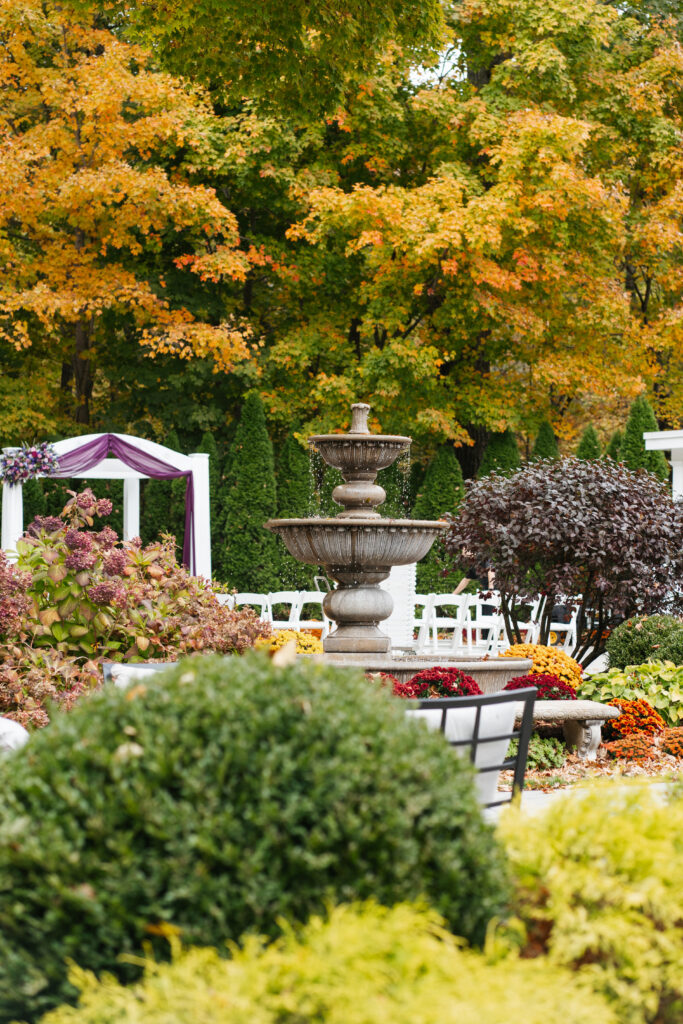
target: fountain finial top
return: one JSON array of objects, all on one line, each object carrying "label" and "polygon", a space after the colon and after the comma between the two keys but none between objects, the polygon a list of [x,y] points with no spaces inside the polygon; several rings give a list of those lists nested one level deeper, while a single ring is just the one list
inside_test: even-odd
[{"label": "fountain finial top", "polygon": [[349,433],[356,434],[369,434],[367,419],[371,408],[369,404],[365,403],[355,403],[351,405],[352,419],[351,425]]}]

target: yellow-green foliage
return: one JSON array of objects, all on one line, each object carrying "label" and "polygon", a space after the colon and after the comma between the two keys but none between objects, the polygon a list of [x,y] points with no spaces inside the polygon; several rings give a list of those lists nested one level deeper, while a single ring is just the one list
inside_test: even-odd
[{"label": "yellow-green foliage", "polygon": [[658,802],[652,790],[642,783],[615,791],[613,783],[574,792],[552,806],[545,815],[525,816],[513,811],[505,815],[500,827],[517,877],[517,911],[528,928],[528,954],[549,954],[542,961],[571,968],[609,998],[621,1023],[628,1024],[679,1024],[683,1019],[683,790],[667,804]]},{"label": "yellow-green foliage", "polygon": [[126,988],[110,977],[98,982],[93,975],[76,970],[72,978],[82,992],[79,1008],[62,1007],[43,1017],[43,1024],[256,1024],[278,1024],[286,1020],[302,1024],[515,1024],[567,1024],[567,1000],[571,998],[571,1024],[616,1024],[616,1019],[600,996],[577,984],[569,973],[538,961],[510,958],[495,960],[459,947],[458,941],[446,932],[436,913],[400,904],[392,909],[369,904],[334,908],[328,921],[312,918],[299,938],[291,932],[267,949],[252,938],[227,961],[216,950],[196,948],[177,953],[172,964],[147,963],[144,980]]}]

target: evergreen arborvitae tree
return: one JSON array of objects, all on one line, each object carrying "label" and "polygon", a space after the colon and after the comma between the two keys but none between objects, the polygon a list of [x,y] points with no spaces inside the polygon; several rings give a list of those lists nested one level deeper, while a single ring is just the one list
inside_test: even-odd
[{"label": "evergreen arborvitae tree", "polygon": [[493,434],[487,443],[478,472],[478,478],[486,476],[492,472],[503,473],[508,473],[520,468],[521,462],[516,440],[512,431],[508,428],[504,433]]},{"label": "evergreen arborvitae tree", "polygon": [[531,461],[538,461],[542,459],[558,459],[560,453],[556,438],[552,426],[548,420],[544,420],[541,424],[531,454]]},{"label": "evergreen arborvitae tree", "polygon": [[214,435],[211,431],[205,431],[196,452],[209,454],[209,481],[210,503],[211,542],[212,556],[212,574],[222,555],[223,544],[220,530],[221,514],[221,462],[217,445]]},{"label": "evergreen arborvitae tree", "polygon": [[610,457],[613,461],[618,462],[621,460],[621,447],[623,439],[623,432],[620,430],[616,430],[611,437],[605,451],[605,457]]},{"label": "evergreen arborvitae tree", "polygon": [[264,408],[259,395],[251,393],[245,401],[231,451],[230,480],[225,502],[225,515],[222,527],[225,552],[223,567],[225,581],[239,591],[266,593],[279,588],[278,568],[279,558],[276,536],[263,528],[266,521],[277,516],[277,500],[273,448],[267,432]]},{"label": "evergreen arborvitae tree", "polygon": [[634,470],[644,468],[652,472],[662,481],[667,480],[669,475],[669,465],[662,451],[646,451],[643,432],[658,431],[658,425],[652,407],[645,396],[641,395],[632,403],[620,449],[620,459],[629,469]]},{"label": "evergreen arborvitae tree", "polygon": [[585,429],[581,437],[576,453],[576,457],[583,460],[596,460],[601,458],[602,450],[597,432],[591,423]]},{"label": "evergreen arborvitae tree", "polygon": [[[277,463],[277,482],[278,518],[298,518],[307,517],[311,510],[312,478],[309,455],[294,435],[290,434],[282,447]],[[298,562],[287,551],[282,541],[278,539],[278,548],[280,552],[280,577],[286,589],[313,590],[316,567]]]},{"label": "evergreen arborvitae tree", "polygon": [[43,516],[47,514],[47,502],[41,479],[33,479],[25,482],[22,487],[23,509],[24,529],[33,521],[36,516]]},{"label": "evergreen arborvitae tree", "polygon": [[[420,520],[435,520],[447,512],[455,513],[464,496],[464,484],[460,465],[451,446],[443,446],[438,452],[428,467],[421,487],[412,510],[412,518]],[[443,593],[451,591],[457,582],[453,577],[453,558],[446,553],[441,539],[436,539],[428,555],[417,565],[417,589],[419,593]]]}]

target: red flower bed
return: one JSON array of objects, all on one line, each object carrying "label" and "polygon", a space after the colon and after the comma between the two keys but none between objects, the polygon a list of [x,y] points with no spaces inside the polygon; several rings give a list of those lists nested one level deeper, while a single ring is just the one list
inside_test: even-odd
[{"label": "red flower bed", "polygon": [[538,689],[537,700],[564,700],[568,699],[577,700],[576,690],[569,684],[554,674],[530,674],[514,678],[508,682],[504,688],[506,690],[516,690],[533,686]]},{"label": "red flower bed", "polygon": [[655,709],[642,699],[628,700],[617,698],[608,702],[612,706],[618,707],[621,711],[620,717],[606,721],[604,728],[604,734],[607,740],[615,740],[641,733],[648,735],[654,735],[662,732],[665,726],[665,722]]},{"label": "red flower bed", "polygon": [[482,691],[474,679],[460,670],[446,667],[437,667],[417,673],[405,683],[396,683],[393,688],[394,695],[409,699],[418,699],[480,695]]}]

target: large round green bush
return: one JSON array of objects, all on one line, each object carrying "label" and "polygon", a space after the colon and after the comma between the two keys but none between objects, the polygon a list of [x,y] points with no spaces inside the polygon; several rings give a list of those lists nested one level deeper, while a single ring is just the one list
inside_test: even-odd
[{"label": "large round green bush", "polygon": [[625,668],[632,665],[641,665],[649,660],[670,661],[677,665],[683,664],[683,620],[667,615],[653,615],[645,617],[634,617],[627,620],[614,629],[606,644],[610,667]]},{"label": "large round green bush", "polygon": [[118,959],[120,954],[139,953],[151,941],[158,955],[168,955],[164,934],[177,928],[184,944],[220,945],[251,930],[275,936],[280,918],[303,920],[334,902],[373,898],[384,905],[426,897],[458,935],[481,942],[488,921],[504,908],[507,889],[504,858],[477,806],[469,765],[455,755],[442,738],[406,717],[404,704],[350,671],[306,662],[278,669],[261,653],[238,658],[197,657],[126,691],[106,689],[56,720],[0,766],[0,1019],[30,1019],[76,993],[67,979],[66,958],[97,972],[107,969],[126,981],[136,972]]}]

